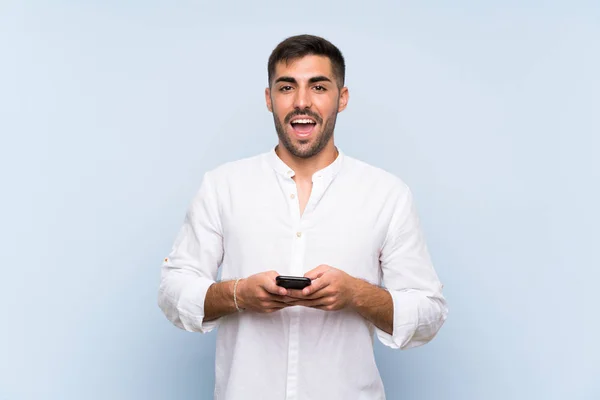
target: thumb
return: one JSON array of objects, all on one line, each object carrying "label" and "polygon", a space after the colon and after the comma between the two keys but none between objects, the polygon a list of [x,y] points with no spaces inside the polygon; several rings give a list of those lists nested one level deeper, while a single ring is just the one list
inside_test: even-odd
[{"label": "thumb", "polygon": [[312,280],[320,278],[324,273],[328,271],[331,267],[327,265],[319,265],[319,266],[307,272],[304,276]]},{"label": "thumb", "polygon": [[268,292],[272,294],[281,295],[286,295],[287,291],[285,288],[281,287],[276,284],[276,277],[280,275],[274,271],[270,272],[263,281],[262,287]]}]

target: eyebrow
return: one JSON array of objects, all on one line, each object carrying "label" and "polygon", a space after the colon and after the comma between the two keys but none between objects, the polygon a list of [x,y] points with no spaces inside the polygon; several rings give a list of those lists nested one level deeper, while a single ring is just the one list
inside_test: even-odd
[{"label": "eyebrow", "polygon": [[[314,83],[327,81],[325,82],[332,82],[331,79],[325,76],[314,76],[316,77],[312,77],[309,79],[309,83]],[[275,83],[282,82],[284,82],[296,84],[297,82],[295,78],[287,76],[283,76],[276,79]]]}]

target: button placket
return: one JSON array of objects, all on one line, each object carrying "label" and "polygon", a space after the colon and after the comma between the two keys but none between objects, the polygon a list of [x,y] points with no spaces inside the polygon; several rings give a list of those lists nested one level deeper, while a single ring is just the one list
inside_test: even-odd
[{"label": "button placket", "polygon": [[292,202],[294,223],[293,226],[293,256],[291,268],[292,272],[296,275],[301,276],[302,272],[302,266],[304,258],[304,252],[305,234],[304,229],[303,219],[300,215],[299,208],[299,203],[296,199],[296,201]]},{"label": "button placket", "polygon": [[[291,307],[287,309],[290,317],[289,330],[288,357],[288,363],[286,385],[286,400],[298,400],[298,367],[299,363],[300,309]],[[299,209],[299,200],[297,194],[297,185],[292,181],[289,188],[290,197],[289,206],[293,232],[293,236],[291,264],[290,268],[292,275],[302,276],[302,264],[304,257],[304,236],[302,232],[302,220]]]}]

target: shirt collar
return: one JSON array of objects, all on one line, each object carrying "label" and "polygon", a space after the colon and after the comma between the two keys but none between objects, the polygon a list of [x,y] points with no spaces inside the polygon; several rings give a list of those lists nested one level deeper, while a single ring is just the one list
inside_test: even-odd
[{"label": "shirt collar", "polygon": [[[338,174],[341,169],[345,156],[341,149],[337,147],[338,155],[334,161],[329,165],[313,174],[313,182],[316,178],[320,178],[329,181],[333,179]],[[275,151],[276,145],[266,154],[269,165],[278,173],[288,178],[292,178],[296,173],[282,160],[279,157]]]}]

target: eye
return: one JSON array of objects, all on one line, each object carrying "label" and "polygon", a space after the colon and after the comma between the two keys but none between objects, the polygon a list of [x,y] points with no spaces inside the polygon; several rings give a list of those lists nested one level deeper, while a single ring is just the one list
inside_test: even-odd
[{"label": "eye", "polygon": [[318,85],[314,87],[315,90],[320,91],[326,91],[326,88],[325,87],[321,85]]},{"label": "eye", "polygon": [[290,86],[283,86],[281,87],[280,87],[279,91],[284,92],[291,90],[293,88]]}]

